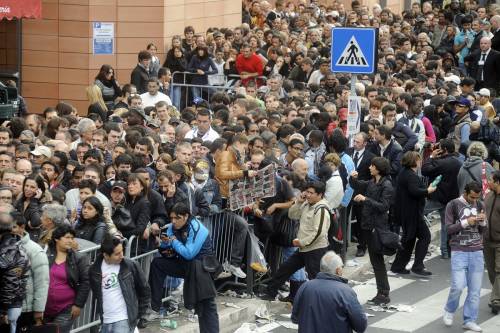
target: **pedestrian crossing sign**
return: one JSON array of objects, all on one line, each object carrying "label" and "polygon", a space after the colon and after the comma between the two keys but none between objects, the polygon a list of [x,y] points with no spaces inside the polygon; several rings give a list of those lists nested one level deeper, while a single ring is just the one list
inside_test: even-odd
[{"label": "pedestrian crossing sign", "polygon": [[373,28],[346,28],[341,27],[332,29],[331,67],[332,72],[337,73],[370,74],[374,73],[377,68],[377,48],[378,36],[377,29]]}]

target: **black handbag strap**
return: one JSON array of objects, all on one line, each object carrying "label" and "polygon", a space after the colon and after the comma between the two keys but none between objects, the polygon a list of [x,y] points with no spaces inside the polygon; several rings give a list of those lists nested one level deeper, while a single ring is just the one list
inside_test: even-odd
[{"label": "black handbag strap", "polygon": [[307,245],[304,246],[306,247],[312,245],[319,237],[322,231],[323,224],[325,212],[325,210],[328,210],[328,207],[324,205],[319,205],[321,206],[316,207],[313,215],[313,219],[316,214],[318,210],[321,210],[320,224],[318,230],[318,231],[313,240]]},{"label": "black handbag strap", "polygon": [[479,182],[476,178],[471,172],[469,168],[464,168],[471,177],[475,182]]}]

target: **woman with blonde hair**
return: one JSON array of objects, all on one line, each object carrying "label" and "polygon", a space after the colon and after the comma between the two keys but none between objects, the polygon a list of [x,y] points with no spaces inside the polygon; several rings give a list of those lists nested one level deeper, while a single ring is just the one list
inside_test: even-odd
[{"label": "woman with blonde hair", "polygon": [[484,197],[488,191],[488,181],[495,170],[486,160],[488,157],[488,151],[486,147],[482,142],[476,141],[472,141],[467,150],[467,157],[458,173],[457,181],[460,193],[464,192],[465,185],[473,181],[480,183],[483,189],[482,196]]},{"label": "woman with blonde hair", "polygon": [[86,88],[86,92],[89,103],[88,112],[87,116],[93,113],[98,114],[101,118],[103,122],[106,122],[108,118],[108,109],[103,99],[102,92],[98,85],[94,84]]}]

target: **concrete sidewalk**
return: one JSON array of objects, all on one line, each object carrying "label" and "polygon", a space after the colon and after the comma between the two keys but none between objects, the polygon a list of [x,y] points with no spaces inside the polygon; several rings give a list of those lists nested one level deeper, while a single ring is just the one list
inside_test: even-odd
[{"label": "concrete sidewalk", "polygon": [[[266,305],[271,313],[282,313],[287,310],[292,311],[289,303],[263,301],[256,297],[246,298],[219,296],[216,300],[219,316],[220,332],[225,333],[232,333],[245,322],[255,322],[255,313],[261,306]],[[344,265],[343,276],[349,280],[359,281],[367,271],[371,271],[372,267],[369,261],[368,254],[360,258],[355,258],[356,248],[356,244],[352,244],[348,249],[347,254],[347,259]],[[182,308],[179,314],[167,318],[176,320],[178,324],[176,331],[184,333],[194,333],[199,332],[197,322],[188,311]],[[151,333],[170,332],[175,330],[159,328],[161,327],[159,321],[149,323],[147,328],[139,331],[142,333]],[[434,224],[431,228],[431,243],[439,242],[440,224]],[[389,257],[385,257],[386,262],[392,262],[394,256]]]}]

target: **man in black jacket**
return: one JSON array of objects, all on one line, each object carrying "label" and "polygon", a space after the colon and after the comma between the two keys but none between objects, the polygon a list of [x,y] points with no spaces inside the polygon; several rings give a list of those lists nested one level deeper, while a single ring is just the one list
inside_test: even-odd
[{"label": "man in black jacket", "polygon": [[17,320],[21,313],[23,300],[26,292],[27,272],[30,266],[29,259],[24,251],[20,248],[20,237],[11,233],[14,223],[12,216],[4,210],[0,215],[0,282],[0,312],[0,332],[9,331],[9,328],[2,326],[9,325],[15,329]]},{"label": "man in black jacket", "polygon": [[479,46],[481,47],[465,59],[470,62],[470,74],[476,81],[475,90],[477,91],[481,88],[487,88],[491,90],[494,96],[498,94],[500,66],[500,53],[492,48],[492,42],[490,38],[486,37],[481,37]]},{"label": "man in black jacket", "polygon": [[129,333],[133,333],[136,326],[144,326],[139,321],[146,312],[150,302],[151,292],[145,276],[137,262],[124,257],[123,250],[122,240],[108,234],[103,240],[101,246],[101,254],[90,268],[89,273],[90,286],[93,292],[94,297],[97,301],[97,310],[100,316],[102,324],[102,333],[108,333],[118,332]]},{"label": "man in black jacket", "polygon": [[374,153],[378,156],[384,157],[389,160],[391,168],[390,174],[393,184],[394,184],[397,176],[401,168],[401,162],[403,150],[399,143],[392,138],[392,131],[387,125],[382,125],[375,129],[374,133],[374,137],[378,144],[374,148]]},{"label": "man in black jacket", "polygon": [[448,202],[458,197],[459,193],[457,182],[458,173],[462,164],[457,157],[453,140],[449,139],[442,139],[439,143],[435,145],[434,149],[429,159],[425,161],[422,166],[422,175],[428,177],[430,181],[441,175],[441,180],[437,186],[437,190],[431,194],[424,210],[424,215],[433,211],[438,210],[441,220],[441,254],[443,259],[448,259],[450,254],[447,239],[447,234],[445,230],[445,208]]},{"label": "man in black jacket", "polygon": [[130,83],[136,86],[138,94],[142,94],[147,92],[147,85],[150,78],[150,68],[149,68],[152,58],[151,54],[148,51],[144,50],[139,52],[138,57],[138,64],[134,69],[131,74],[131,79]]}]

